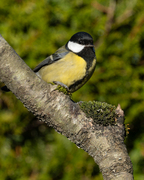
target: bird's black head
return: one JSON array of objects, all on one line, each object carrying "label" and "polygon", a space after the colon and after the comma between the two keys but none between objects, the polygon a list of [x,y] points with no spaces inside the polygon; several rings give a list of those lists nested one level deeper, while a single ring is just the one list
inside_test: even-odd
[{"label": "bird's black head", "polygon": [[79,32],[75,34],[70,38],[70,39],[66,45],[67,48],[71,51],[77,54],[84,50],[84,48],[89,48],[91,47],[94,51],[93,39],[91,35],[85,32]]},{"label": "bird's black head", "polygon": [[93,45],[93,39],[91,35],[85,32],[79,32],[75,34],[71,37],[70,41],[75,42],[73,43],[77,43],[83,45]]}]

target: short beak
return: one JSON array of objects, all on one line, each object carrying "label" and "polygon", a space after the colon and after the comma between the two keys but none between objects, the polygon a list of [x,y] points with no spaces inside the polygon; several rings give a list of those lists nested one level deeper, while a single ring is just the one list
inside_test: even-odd
[{"label": "short beak", "polygon": [[88,44],[90,45],[85,45],[85,47],[94,47],[94,45]]}]

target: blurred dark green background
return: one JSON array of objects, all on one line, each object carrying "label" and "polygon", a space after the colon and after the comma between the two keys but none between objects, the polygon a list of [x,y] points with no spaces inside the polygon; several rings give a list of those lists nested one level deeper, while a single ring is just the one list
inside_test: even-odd
[{"label": "blurred dark green background", "polygon": [[[97,64],[96,71],[88,83],[72,95],[75,101],[103,101],[117,106],[119,103],[125,112],[126,122],[130,126],[129,134],[125,142],[134,167],[134,174],[135,180],[144,180],[144,0],[100,0],[96,1],[92,0],[74,0],[70,1],[64,0],[0,0],[0,33],[32,69],[46,57],[68,41],[73,34],[79,31],[85,31],[89,33],[93,36],[96,46]],[[35,117],[25,109],[21,102],[11,93],[2,93],[0,90],[0,179],[3,180],[101,180],[103,179],[98,167],[87,153],[77,147],[66,138],[44,124],[35,119]]]}]

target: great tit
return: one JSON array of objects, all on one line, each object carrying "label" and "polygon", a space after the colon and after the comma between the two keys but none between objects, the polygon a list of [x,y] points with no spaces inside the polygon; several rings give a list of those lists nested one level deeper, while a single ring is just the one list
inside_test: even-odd
[{"label": "great tit", "polygon": [[89,79],[92,75],[95,69],[96,63],[96,59],[94,47],[93,43],[93,39],[90,34],[89,34],[85,32],[79,32],[75,34],[74,34],[66,44],[60,48],[53,54],[48,57],[37,66],[33,70],[40,78],[49,83],[49,82],[53,82],[62,86],[66,87],[69,92],[74,92],[84,85]]}]

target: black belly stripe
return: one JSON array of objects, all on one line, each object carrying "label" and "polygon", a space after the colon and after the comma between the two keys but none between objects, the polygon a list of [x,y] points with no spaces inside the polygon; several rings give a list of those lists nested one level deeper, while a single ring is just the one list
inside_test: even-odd
[{"label": "black belly stripe", "polygon": [[[85,76],[81,79],[75,82],[71,85],[69,87],[70,91],[72,92],[76,90],[77,89],[78,89],[88,81],[93,73],[95,69],[95,65],[93,63],[96,59],[95,52],[93,48],[94,47],[91,47],[87,48],[89,47],[86,48],[82,51],[79,53],[77,53],[77,55],[83,58],[87,63],[86,72]],[[89,69],[92,68],[91,72],[90,73]],[[94,66],[93,68],[91,67]]]},{"label": "black belly stripe", "polygon": [[95,52],[93,48],[94,47],[88,47],[84,48],[81,52],[76,55],[78,55],[84,59],[87,63],[87,67],[86,71],[87,71],[92,67],[94,58],[95,58]]}]

